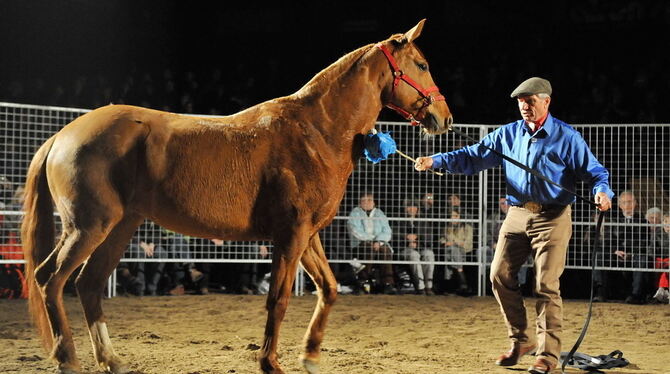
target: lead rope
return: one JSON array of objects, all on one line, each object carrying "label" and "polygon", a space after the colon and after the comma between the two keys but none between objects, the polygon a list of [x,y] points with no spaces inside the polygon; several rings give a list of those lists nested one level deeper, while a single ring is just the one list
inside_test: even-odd
[{"label": "lead rope", "polygon": [[[561,368],[562,373],[565,373],[564,370],[567,363],[572,359],[574,354],[578,349],[586,334],[592,315],[592,311],[594,292],[594,277],[596,262],[598,243],[601,229],[604,216],[603,211],[597,211],[596,236],[594,240],[594,245],[592,251],[592,266],[590,292],[590,298],[587,316],[580,335],[570,351],[563,361]],[[588,199],[583,197],[575,192],[566,188],[551,180],[539,172],[504,154],[482,143],[462,132],[451,127],[450,130],[462,137],[471,141],[478,143],[491,151],[495,154],[510,162],[520,168],[544,181],[560,188],[592,206],[596,207],[600,206],[596,203]]]},{"label": "lead rope", "polygon": [[597,259],[600,233],[604,216],[603,211],[598,211],[597,216],[597,221],[595,230],[595,237],[593,243],[593,247],[591,252],[592,264],[591,274],[590,299],[587,316],[581,332],[577,340],[563,361],[561,367],[561,372],[565,374],[565,367],[571,360],[585,337],[591,319],[594,294],[594,276]]}]

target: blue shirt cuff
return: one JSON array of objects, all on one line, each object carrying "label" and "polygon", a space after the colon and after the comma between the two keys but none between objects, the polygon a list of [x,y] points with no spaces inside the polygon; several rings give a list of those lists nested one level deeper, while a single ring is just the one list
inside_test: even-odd
[{"label": "blue shirt cuff", "polygon": [[614,193],[608,186],[598,186],[594,188],[594,195],[600,192],[602,192],[606,193],[609,198],[612,199],[613,199],[615,194]]},{"label": "blue shirt cuff", "polygon": [[431,156],[430,156],[433,160],[433,165],[430,167],[433,169],[438,169],[443,168],[442,156],[443,155],[439,153]]}]

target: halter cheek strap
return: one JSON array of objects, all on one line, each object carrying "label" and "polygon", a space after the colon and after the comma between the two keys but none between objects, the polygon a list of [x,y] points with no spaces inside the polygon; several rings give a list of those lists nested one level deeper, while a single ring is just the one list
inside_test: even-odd
[{"label": "halter cheek strap", "polygon": [[[433,86],[426,89],[402,72],[395,59],[390,52],[387,47],[380,43],[375,46],[382,51],[387,59],[391,68],[394,78],[391,90],[391,99],[393,98],[396,86],[397,87],[401,80],[408,84],[417,91],[423,100],[423,105],[416,111],[418,113],[436,101],[445,101],[445,97],[439,93],[439,89],[437,86]],[[415,118],[415,115],[400,107],[390,102],[386,106],[394,110],[409,121],[413,127],[421,124],[420,121]]]}]

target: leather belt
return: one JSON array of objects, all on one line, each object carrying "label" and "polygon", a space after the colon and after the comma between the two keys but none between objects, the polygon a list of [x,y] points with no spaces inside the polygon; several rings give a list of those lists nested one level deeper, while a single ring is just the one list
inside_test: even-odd
[{"label": "leather belt", "polygon": [[525,209],[535,214],[545,211],[555,210],[564,208],[564,205],[554,204],[542,204],[533,201],[529,201],[517,206]]}]

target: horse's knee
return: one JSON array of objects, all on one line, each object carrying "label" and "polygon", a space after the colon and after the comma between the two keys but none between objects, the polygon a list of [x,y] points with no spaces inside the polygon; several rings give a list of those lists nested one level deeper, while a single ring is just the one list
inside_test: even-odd
[{"label": "horse's knee", "polygon": [[51,304],[55,298],[62,296],[62,292],[64,285],[65,281],[61,279],[55,275],[49,274],[49,276],[41,275],[40,279],[37,283],[43,297],[48,304]]},{"label": "horse's knee", "polygon": [[336,285],[326,284],[322,290],[323,300],[323,302],[327,305],[331,305],[335,303],[337,296],[337,289]]},{"label": "horse's knee", "polygon": [[39,287],[40,289],[44,290],[45,287],[52,275],[52,273],[51,272],[44,269],[44,266],[39,266],[34,271],[34,277],[35,281]]}]

